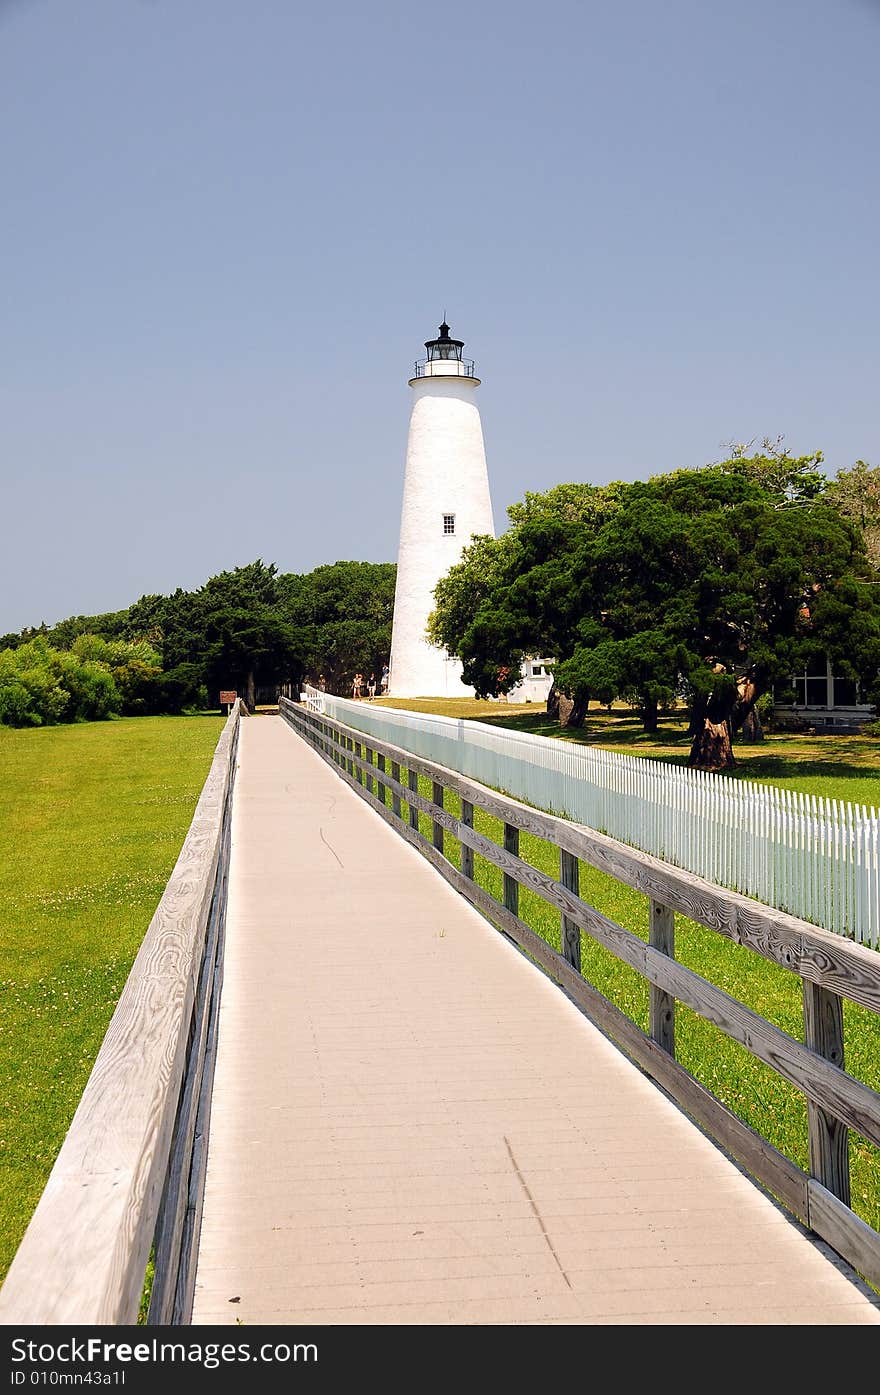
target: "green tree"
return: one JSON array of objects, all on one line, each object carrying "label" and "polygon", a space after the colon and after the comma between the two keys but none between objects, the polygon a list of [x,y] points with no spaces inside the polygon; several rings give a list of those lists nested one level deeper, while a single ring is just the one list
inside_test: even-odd
[{"label": "green tree", "polygon": [[276,566],[258,561],[214,576],[195,593],[192,617],[202,648],[205,678],[213,699],[222,689],[233,688],[244,693],[248,707],[254,711],[256,685],[286,680],[300,657],[299,637],[281,610]]},{"label": "green tree", "polygon": [[691,764],[716,769],[733,764],[732,740],[763,693],[814,657],[828,654],[842,671],[870,681],[880,668],[880,605],[859,532],[823,497],[814,479],[817,456],[783,459],[771,456],[735,458],[700,470],[684,470],[610,488],[601,507],[575,519],[558,516],[550,490],[543,507],[531,506],[502,538],[468,553],[437,587],[432,635],[463,660],[466,680],[489,692],[496,675],[526,651],[554,654],[556,684],[573,704],[570,721],[583,721],[590,698],[634,693],[649,726],[656,720],[656,706],[683,687],[693,704]]},{"label": "green tree", "polygon": [[166,710],[178,711],[193,702],[219,702],[219,691],[232,688],[240,692],[253,710],[257,685],[287,681],[302,667],[301,640],[283,612],[277,567],[258,559],[250,564],[217,574],[192,593],[179,588],[169,596],[146,595],[128,611],[127,633],[155,646],[160,652],[163,671],[157,682]]},{"label": "green tree", "polygon": [[125,639],[128,621],[128,609],[91,616],[74,616],[42,630],[50,644],[59,649],[71,649],[77,637],[85,635],[102,638],[106,640]]},{"label": "green tree", "polygon": [[207,641],[202,631],[195,594],[178,588],[168,596],[152,594],[141,597],[129,610],[126,626],[127,637],[145,641],[161,655],[162,670],[156,681],[156,710],[173,713],[180,712],[189,707],[206,707],[209,701],[207,681]]},{"label": "green tree", "polygon": [[841,513],[859,528],[864,538],[867,554],[873,568],[880,570],[880,467],[871,467],[866,461],[858,460],[853,467],[839,471],[828,487],[826,497]]},{"label": "green tree", "polygon": [[[498,539],[477,538],[435,588],[435,608],[429,619],[429,637],[462,660],[464,681],[481,696],[494,696],[508,691],[517,681],[522,658],[526,653],[551,655],[558,661],[553,675],[584,641],[594,645],[605,638],[594,590],[584,583],[582,561],[603,525],[617,514],[626,496],[626,486],[616,483],[606,486],[561,484],[542,495],[527,494],[524,501],[508,508],[512,527]],[[585,684],[574,682],[565,689],[573,704],[566,721],[575,726],[583,721],[591,693]]]},{"label": "green tree", "polygon": [[279,606],[288,626],[298,636],[300,667],[297,679],[307,672],[315,681],[323,674],[329,691],[345,692],[355,671],[379,674],[390,653],[396,569],[395,564],[340,561],[319,567],[306,574],[289,574],[278,577]]}]

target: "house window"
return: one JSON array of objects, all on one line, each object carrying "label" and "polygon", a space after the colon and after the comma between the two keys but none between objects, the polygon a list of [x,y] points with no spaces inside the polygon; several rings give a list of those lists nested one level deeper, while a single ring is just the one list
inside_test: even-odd
[{"label": "house window", "polygon": [[544,671],[542,664],[532,664],[531,668],[532,676],[535,677],[541,677]]},{"label": "house window", "polygon": [[828,688],[827,677],[824,675],[820,677],[806,676],[806,706],[826,706],[828,701]]},{"label": "house window", "polygon": [[795,676],[792,681],[795,696],[794,700],[796,705],[811,707],[824,707],[828,705],[828,680],[826,674],[821,675],[807,672]]},{"label": "house window", "polygon": [[443,531],[444,535],[450,535],[455,533],[455,515],[451,513],[445,513],[443,516]]},{"label": "house window", "polygon": [[852,706],[858,703],[857,685],[855,680],[834,677],[834,706]]}]

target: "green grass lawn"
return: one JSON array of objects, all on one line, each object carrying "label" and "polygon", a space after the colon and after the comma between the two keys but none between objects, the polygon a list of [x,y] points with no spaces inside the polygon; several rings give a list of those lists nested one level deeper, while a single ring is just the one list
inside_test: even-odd
[{"label": "green grass lawn", "polygon": [[180,850],[223,725],[221,717],[156,717],[18,731],[0,727],[0,995],[0,1099],[0,1278],[5,1275],[62,1142],[132,962]]}]

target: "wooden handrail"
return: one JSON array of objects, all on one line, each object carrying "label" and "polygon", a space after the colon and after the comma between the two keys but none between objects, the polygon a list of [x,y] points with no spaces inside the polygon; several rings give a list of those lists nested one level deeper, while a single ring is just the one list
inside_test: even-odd
[{"label": "wooden handrail", "polygon": [[[419,850],[452,884],[547,971],[575,1002],[761,1183],[874,1284],[880,1286],[880,1236],[850,1208],[848,1128],[880,1147],[880,1094],[844,1071],[843,997],[880,1015],[880,954],[802,920],[712,884],[592,830],[532,808],[442,766],[282,698],[280,713],[384,819]],[[675,1059],[675,1003],[687,1005],[800,1090],[807,1099],[810,1171],[806,1173],[723,1105]],[[675,961],[674,913],[678,912],[800,976],[804,1000],[805,1041],[798,1041],[701,976]],[[579,962],[581,930],[637,970],[650,986],[650,1031],[645,1033],[582,977]],[[578,896],[578,858],[649,897],[650,925],[648,942],[598,912]],[[520,885],[536,893],[560,912],[563,952],[555,952],[518,914]],[[560,849],[560,879],[549,876],[519,857],[519,831],[531,833]],[[475,851],[503,872],[504,899],[502,903],[473,880]],[[498,818],[504,826],[503,847],[473,829],[475,808]],[[444,854],[445,834],[459,840],[461,871]],[[445,789],[461,799],[461,819],[444,807]],[[432,837],[426,838],[418,827],[420,810],[431,819]],[[431,781],[432,798],[419,794],[418,776]]]},{"label": "wooden handrail", "polygon": [[199,1198],[212,1069],[212,1046],[218,1006],[232,792],[241,705],[236,703],[228,716],[182,849],[125,984],[79,1104],[44,1191],[0,1291],[0,1324],[133,1324],[137,1319],[151,1247],[156,1242],[151,1321],[188,1321],[198,1230]]}]

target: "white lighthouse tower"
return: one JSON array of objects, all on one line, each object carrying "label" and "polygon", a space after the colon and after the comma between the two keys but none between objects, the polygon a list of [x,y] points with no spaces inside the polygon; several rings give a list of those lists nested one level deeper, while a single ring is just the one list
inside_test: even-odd
[{"label": "white lighthouse tower", "polygon": [[461,663],[427,640],[425,631],[428,615],[434,607],[433,590],[438,580],[456,563],[473,535],[495,534],[481,422],[475,394],[480,382],[474,375],[474,363],[462,358],[463,341],[450,338],[449,326],[444,321],[435,340],[426,341],[427,359],[419,360],[409,384],[413,391],[406,460],[391,648],[389,694],[401,697],[471,696],[474,691],[461,683]]}]

